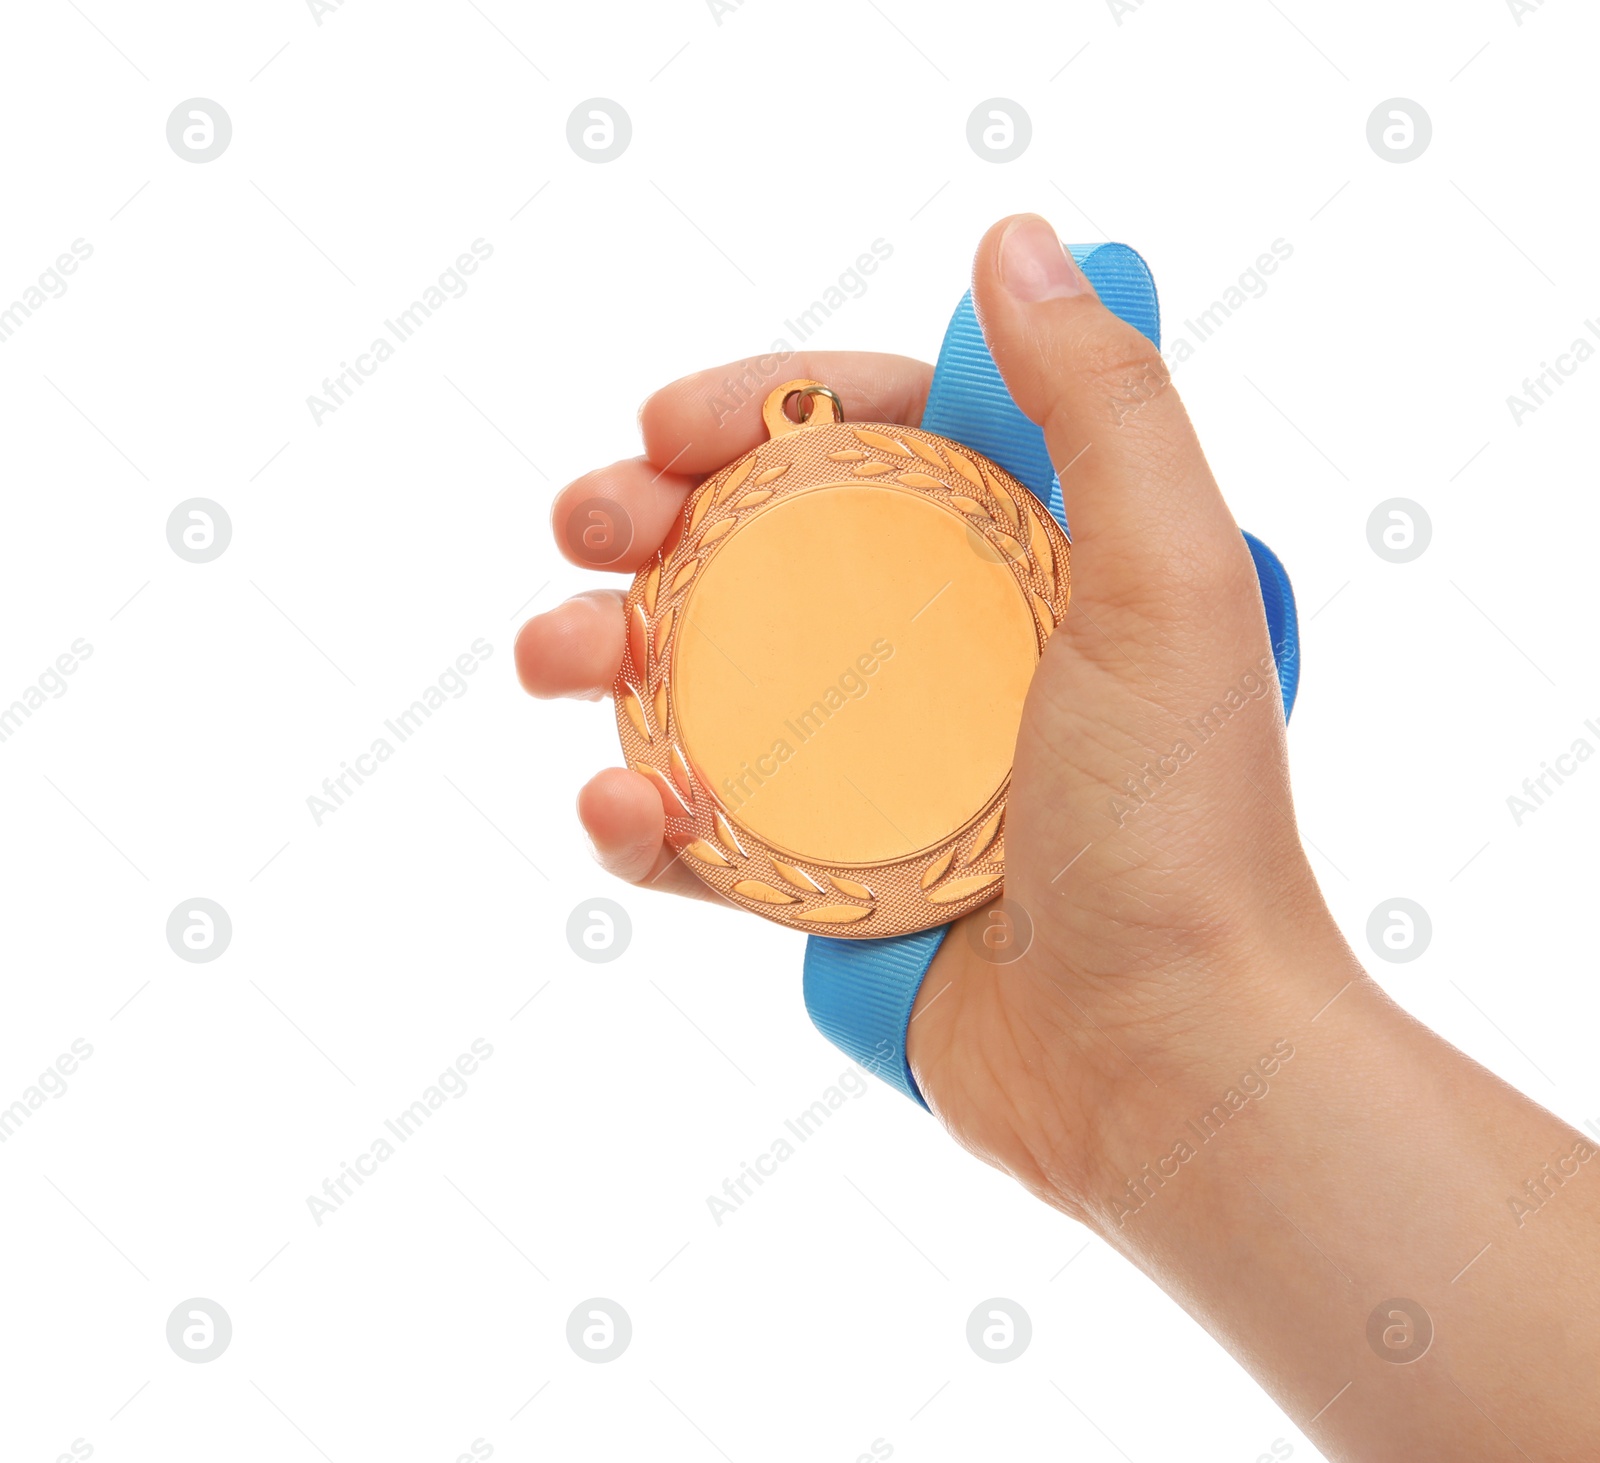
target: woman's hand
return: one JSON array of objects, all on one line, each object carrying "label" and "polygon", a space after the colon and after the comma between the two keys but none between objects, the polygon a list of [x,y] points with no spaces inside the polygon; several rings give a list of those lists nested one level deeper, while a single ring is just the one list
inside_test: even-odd
[{"label": "woman's hand", "polygon": [[[1044,426],[1073,529],[1072,608],[1046,648],[1022,719],[1007,819],[1007,899],[1031,921],[1034,943],[1022,960],[998,966],[985,959],[983,909],[954,927],[926,978],[910,1030],[909,1056],[927,1101],[963,1143],[1075,1213],[1093,1204],[1094,1145],[1124,1090],[1152,1086],[1250,999],[1245,973],[1263,930],[1292,910],[1324,938],[1332,932],[1296,835],[1289,801],[1281,708],[1256,573],[1154,345],[1105,309],[1043,220],[1026,216],[995,226],[978,248],[974,294],[991,348],[1018,404]],[[581,563],[563,526],[589,500],[617,503],[631,524],[631,547],[610,569],[631,572],[651,559],[697,482],[765,439],[760,405],[778,380],[810,375],[841,392],[848,420],[918,424],[932,369],[899,356],[817,354],[774,363],[743,362],[683,379],[649,397],[639,414],[646,455],[590,472],[557,496],[553,517],[564,553]],[[608,694],[624,653],[620,590],[594,590],[528,622],[516,643],[519,675],[535,696]],[[578,810],[602,864],[623,880],[715,899],[664,843],[661,798],[643,775],[617,767],[600,773],[581,792]]]}]

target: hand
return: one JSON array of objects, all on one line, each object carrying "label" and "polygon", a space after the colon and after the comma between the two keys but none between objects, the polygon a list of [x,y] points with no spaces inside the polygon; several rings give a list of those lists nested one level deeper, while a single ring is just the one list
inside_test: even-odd
[{"label": "hand", "polygon": [[[1154,345],[1103,307],[1043,220],[1024,217],[992,228],[978,250],[973,291],[992,351],[1020,407],[1044,425],[1073,528],[1072,608],[1046,648],[1024,713],[1007,816],[1007,895],[1032,917],[1034,944],[1018,963],[988,965],[967,928],[985,922],[981,909],[953,929],[925,980],[911,1027],[909,1056],[928,1103],[962,1142],[1060,1205],[1081,1212],[1093,1170],[1091,1147],[1122,1092],[1163,1080],[1175,1046],[1194,1045],[1197,1011],[1242,1002],[1241,988],[1217,1001],[1218,980],[1234,980],[1268,912],[1297,908],[1330,931],[1289,813],[1281,705],[1255,571]],[[552,514],[564,552],[573,557],[561,527],[585,499],[612,499],[631,519],[630,550],[610,568],[631,573],[651,558],[697,482],[765,439],[759,408],[778,380],[810,375],[842,393],[848,420],[918,424],[932,372],[927,365],[896,356],[816,354],[789,360],[758,381],[754,361],[696,374],[655,393],[639,411],[646,455],[590,472],[559,494]],[[516,642],[519,675],[535,696],[607,694],[624,653],[620,590],[594,590],[528,622]],[[656,789],[640,774],[619,767],[598,774],[579,795],[579,813],[604,867],[629,882],[716,898],[663,844],[664,812]],[[749,383],[736,410],[726,382]]]}]

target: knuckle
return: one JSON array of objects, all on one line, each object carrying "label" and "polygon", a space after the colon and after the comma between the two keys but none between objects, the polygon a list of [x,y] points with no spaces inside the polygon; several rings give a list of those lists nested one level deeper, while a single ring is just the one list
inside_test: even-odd
[{"label": "knuckle", "polygon": [[1164,558],[1164,597],[1179,619],[1198,620],[1215,627],[1231,622],[1236,615],[1252,616],[1256,608],[1257,587],[1254,569],[1242,536],[1236,530],[1229,532],[1191,532],[1170,538]]},{"label": "knuckle", "polygon": [[1099,312],[1066,342],[1065,358],[1058,363],[1068,379],[1078,383],[1076,411],[1118,428],[1138,419],[1149,407],[1167,397],[1172,385],[1171,373],[1158,348],[1143,333],[1106,312]]}]

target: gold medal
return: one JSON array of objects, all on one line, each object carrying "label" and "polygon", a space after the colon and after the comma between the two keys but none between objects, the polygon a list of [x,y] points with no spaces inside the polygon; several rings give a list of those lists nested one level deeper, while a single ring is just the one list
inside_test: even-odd
[{"label": "gold medal", "polygon": [[640,570],[626,599],[626,649],[614,696],[625,761],[654,782],[666,808],[667,841],[703,881],[736,904],[796,929],[873,939],[944,924],[995,897],[1003,886],[1005,803],[1022,705],[1045,641],[1065,613],[1069,596],[1069,544],[1047,509],[1005,470],[950,439],[899,425],[845,423],[838,398],[822,383],[800,380],[776,388],[763,406],[770,440],[700,484],[655,559]]}]

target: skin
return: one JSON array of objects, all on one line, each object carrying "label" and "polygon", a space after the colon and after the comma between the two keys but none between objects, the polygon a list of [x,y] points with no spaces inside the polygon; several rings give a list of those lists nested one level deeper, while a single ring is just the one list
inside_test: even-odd
[{"label": "skin", "polygon": [[[1600,1327],[1600,1152],[1580,1135],[1401,1012],[1364,973],[1328,911],[1295,826],[1281,704],[1270,676],[1270,645],[1253,566],[1157,350],[1102,306],[1041,219],[1025,214],[994,225],[977,248],[972,287],[988,344],[1018,405],[1044,428],[1073,528],[1072,609],[1045,649],[1019,731],[1007,825],[1007,896],[1029,911],[1035,940],[1019,962],[987,964],[957,928],[935,958],[913,1011],[908,1056],[929,1105],[959,1143],[1098,1234],[1161,1284],[1242,1363],[1331,1459],[1592,1460],[1600,1456],[1600,1412],[1593,1407]],[[802,375],[833,384],[849,419],[917,424],[932,372],[926,364],[889,355],[797,353],[716,426],[714,402],[748,362],[687,377],[654,394],[639,411],[645,455],[589,473],[557,496],[554,524],[585,498],[613,498],[634,520],[633,549],[610,568],[630,572],[652,556],[696,483],[764,439],[759,404],[770,385]],[[595,590],[527,623],[516,642],[518,676],[534,696],[608,695],[624,650],[619,590]],[[599,773],[579,794],[579,813],[603,867],[632,882],[706,898],[708,891],[663,848],[664,808],[645,778],[620,767]],[[1408,1321],[1383,1303],[1399,1298],[1421,1307],[1434,1331],[1426,1353],[1402,1364]],[[1220,702],[1228,713],[1202,743],[1192,725]]]}]

